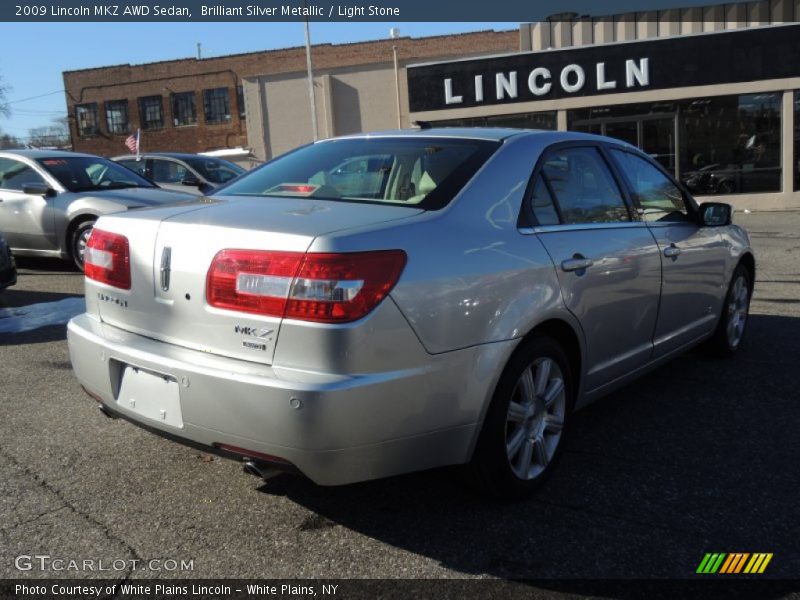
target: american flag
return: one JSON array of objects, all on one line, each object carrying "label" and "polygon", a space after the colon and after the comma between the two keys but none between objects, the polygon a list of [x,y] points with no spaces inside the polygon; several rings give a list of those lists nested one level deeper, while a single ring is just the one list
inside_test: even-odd
[{"label": "american flag", "polygon": [[125,144],[131,153],[139,154],[139,137],[141,131],[137,130],[136,135],[132,134],[125,139]]}]

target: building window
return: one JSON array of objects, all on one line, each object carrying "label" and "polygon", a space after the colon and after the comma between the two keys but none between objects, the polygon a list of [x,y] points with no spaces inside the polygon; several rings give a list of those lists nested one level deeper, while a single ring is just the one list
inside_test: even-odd
[{"label": "building window", "polygon": [[139,108],[141,124],[142,129],[148,130],[164,128],[162,96],[148,96],[139,98]]},{"label": "building window", "polygon": [[552,130],[557,130],[557,114],[555,110],[542,112],[489,116],[470,117],[466,118],[434,121],[430,124],[435,126],[452,127],[505,127]]},{"label": "building window", "polygon": [[112,134],[123,134],[129,132],[128,107],[128,100],[105,101],[105,107],[107,126],[108,132]]},{"label": "building window", "polygon": [[97,135],[99,132],[98,107],[97,103],[90,103],[75,106],[77,128],[79,136],[88,136]]},{"label": "building window", "polygon": [[228,89],[226,88],[217,88],[215,89],[204,90],[203,94],[204,98],[204,102],[205,122],[209,124],[220,123],[230,121],[231,117],[230,111]]},{"label": "building window", "polygon": [[246,116],[245,101],[244,94],[243,85],[239,85],[237,88],[237,100],[239,112],[239,117],[243,120]]},{"label": "building window", "polygon": [[194,92],[183,92],[172,94],[172,106],[173,122],[176,127],[180,126],[193,125],[197,124],[197,116]]},{"label": "building window", "polygon": [[637,146],[679,177],[694,195],[723,195],[741,193],[777,192],[781,190],[781,93],[758,94],[735,95],[572,110],[568,112],[569,129],[615,137]]},{"label": "building window", "polygon": [[800,91],[796,91],[794,98],[794,187],[795,191],[800,191]]}]

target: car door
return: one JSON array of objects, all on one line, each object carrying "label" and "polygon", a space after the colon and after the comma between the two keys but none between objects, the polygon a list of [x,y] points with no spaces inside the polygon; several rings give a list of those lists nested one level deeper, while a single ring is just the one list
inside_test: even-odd
[{"label": "car door", "polygon": [[536,233],[553,260],[565,305],[581,324],[585,337],[585,391],[590,393],[646,364],[652,354],[652,336],[656,321],[660,288],[660,260],[655,240],[645,224],[634,219],[624,196],[625,192],[613,174],[600,148],[592,145],[578,146],[574,145],[557,145],[544,155],[534,176],[528,201]]},{"label": "car door", "polygon": [[54,234],[54,212],[52,199],[44,196],[23,193],[23,185],[35,183],[50,185],[33,167],[22,161],[6,157],[0,157],[0,230],[4,233],[9,246],[16,250],[57,250],[57,240]]},{"label": "car door", "polygon": [[719,229],[700,227],[693,204],[663,169],[643,156],[620,148],[612,148],[609,152],[630,187],[635,208],[656,239],[661,257],[662,283],[661,301],[654,336],[654,359],[690,344],[711,331],[719,318],[726,284],[724,280],[725,262],[725,250]]}]

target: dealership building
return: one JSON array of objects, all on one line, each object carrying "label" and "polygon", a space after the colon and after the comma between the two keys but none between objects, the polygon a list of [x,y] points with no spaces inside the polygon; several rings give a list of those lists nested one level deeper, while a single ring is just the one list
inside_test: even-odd
[{"label": "dealership building", "polygon": [[74,149],[109,155],[122,153],[127,132],[141,127],[143,150],[200,151],[246,145],[260,161],[312,140],[315,128],[319,138],[423,123],[452,126],[503,126],[582,131],[617,137],[644,149],[699,196],[721,198],[742,209],[800,208],[800,23],[800,0],[764,0],[752,2],[594,17],[561,14],[542,22],[522,24],[518,30],[499,32],[488,31],[427,38],[402,38],[343,45],[320,45],[312,47],[316,128],[313,123],[303,47],[199,60],[190,59],[135,66],[125,65],[64,73]]}]

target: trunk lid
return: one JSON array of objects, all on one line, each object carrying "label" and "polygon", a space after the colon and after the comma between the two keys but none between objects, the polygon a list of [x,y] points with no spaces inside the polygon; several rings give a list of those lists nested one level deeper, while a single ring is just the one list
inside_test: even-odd
[{"label": "trunk lid", "polygon": [[98,310],[102,321],[125,330],[173,344],[215,354],[267,364],[271,364],[282,319],[210,307],[206,300],[206,277],[213,258],[223,249],[247,249],[305,252],[316,237],[332,232],[410,217],[424,211],[414,208],[290,198],[256,198],[216,199],[178,206],[140,210],[103,217],[97,227],[129,237],[132,288],[128,292],[111,288],[87,279],[87,293],[96,292]]}]

